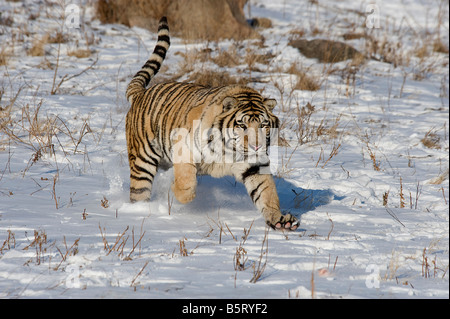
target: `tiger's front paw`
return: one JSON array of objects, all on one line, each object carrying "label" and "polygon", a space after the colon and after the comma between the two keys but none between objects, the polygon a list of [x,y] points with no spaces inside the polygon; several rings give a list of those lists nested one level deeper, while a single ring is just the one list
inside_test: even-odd
[{"label": "tiger's front paw", "polygon": [[267,219],[267,224],[274,229],[279,230],[288,230],[293,231],[295,230],[299,227],[300,223],[295,217],[289,214],[285,214],[287,215],[280,215],[280,218],[271,221]]},{"label": "tiger's front paw", "polygon": [[175,197],[180,203],[185,204],[190,202],[195,198],[196,194],[196,189],[195,185],[188,185],[190,186],[182,185],[180,186],[175,183],[173,184],[172,185],[172,190],[175,196]]}]

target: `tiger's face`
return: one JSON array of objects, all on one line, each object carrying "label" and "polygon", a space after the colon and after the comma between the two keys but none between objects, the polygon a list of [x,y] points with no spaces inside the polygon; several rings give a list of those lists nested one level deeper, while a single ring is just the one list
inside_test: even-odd
[{"label": "tiger's face", "polygon": [[268,154],[268,148],[270,144],[270,134],[271,124],[266,114],[237,114],[234,124],[233,130],[236,147],[237,160],[248,160],[261,161],[265,162]]},{"label": "tiger's face", "polygon": [[258,164],[267,165],[269,162],[268,149],[277,132],[279,120],[271,111],[276,104],[276,100],[254,100],[241,102],[233,98],[227,97],[224,101],[224,107],[227,103],[232,105],[229,111],[226,131],[222,133],[224,137],[223,141],[227,152],[233,152],[233,157],[236,162],[247,162],[251,164]]}]

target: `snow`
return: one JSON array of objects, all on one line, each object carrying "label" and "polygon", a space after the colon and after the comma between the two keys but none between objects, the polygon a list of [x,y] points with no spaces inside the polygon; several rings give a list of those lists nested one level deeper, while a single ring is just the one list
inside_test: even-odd
[{"label": "snow", "polygon": [[[247,48],[275,55],[269,65],[258,64],[251,76],[261,80],[248,84],[278,100],[277,114],[285,125],[281,133],[290,145],[277,147],[276,181],[283,210],[300,218],[300,228],[293,232],[266,231],[264,220],[253,205],[243,186],[231,178],[199,177],[196,200],[186,205],[180,205],[169,191],[173,172],[159,172],[155,180],[151,203],[130,204],[128,200],[129,181],[124,122],[128,106],[124,94],[127,83],[150,54],[156,39],[156,32],[119,25],[103,25],[96,19],[91,1],[81,6],[81,29],[64,27],[59,3],[13,2],[1,0],[2,21],[10,16],[14,22],[0,25],[1,52],[10,52],[7,63],[0,66],[1,77],[0,126],[4,122],[17,138],[0,129],[0,298],[370,298],[449,298],[449,182],[448,178],[449,152],[448,54],[434,52],[422,59],[413,54],[419,42],[436,35],[436,24],[440,27],[440,39],[448,47],[448,9],[418,1],[377,1],[381,27],[372,33],[395,43],[400,40],[399,49],[410,61],[399,66],[370,59],[356,71],[354,82],[346,83],[347,61],[328,66],[306,58],[287,44],[292,30],[304,30],[306,38],[329,38],[342,41],[342,34],[349,31],[364,32],[364,18],[353,12],[366,10],[366,1],[354,6],[350,2],[332,1],[319,5],[312,2],[251,0],[251,15],[271,18],[274,28],[261,30],[266,45],[258,48],[257,41],[206,43],[188,43],[175,36],[159,78],[179,73],[183,52],[209,47],[225,49],[236,44],[242,61]],[[322,87],[317,91],[292,91],[293,77],[285,72],[294,62],[320,78]],[[298,144],[297,107],[301,108],[309,102],[316,107],[308,123],[311,130],[323,123],[327,132]],[[60,58],[57,62],[58,43],[50,43],[45,46],[46,55],[36,57],[26,54],[35,40],[62,28],[69,40],[60,46]],[[39,124],[45,133],[45,125],[55,127],[50,141],[54,149],[46,148],[46,135],[33,133],[23,111],[28,104],[31,115],[39,108]],[[232,75],[241,76],[249,73],[244,61],[241,65],[217,68]],[[95,52],[85,59],[67,55],[68,51],[86,47]],[[211,68],[210,62],[197,62],[192,68],[198,70]],[[258,281],[250,283],[260,264],[265,266]],[[364,39],[347,41],[363,52]],[[427,134],[437,142],[428,148],[422,141]],[[235,268],[238,250],[244,266],[242,270]],[[10,113],[5,109],[19,91]],[[439,24],[437,18],[442,10],[447,10]],[[322,31],[317,35],[311,33],[315,26]],[[338,126],[334,134],[330,133],[335,122]]]}]

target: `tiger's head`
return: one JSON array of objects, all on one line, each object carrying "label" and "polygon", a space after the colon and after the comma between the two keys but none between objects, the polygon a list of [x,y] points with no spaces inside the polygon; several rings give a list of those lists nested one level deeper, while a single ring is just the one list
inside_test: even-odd
[{"label": "tiger's head", "polygon": [[269,162],[268,150],[270,144],[276,142],[275,138],[279,127],[279,119],[272,112],[276,104],[276,100],[263,98],[259,93],[253,90],[246,90],[246,91],[227,96],[222,101],[223,113],[216,118],[218,127],[221,132],[223,150],[227,163],[231,160],[235,162],[247,162],[253,165],[267,165]]}]

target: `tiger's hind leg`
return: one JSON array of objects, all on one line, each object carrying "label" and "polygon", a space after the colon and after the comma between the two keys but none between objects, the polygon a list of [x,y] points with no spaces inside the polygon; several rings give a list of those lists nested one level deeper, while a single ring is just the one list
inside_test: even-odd
[{"label": "tiger's hind leg", "polygon": [[130,172],[130,202],[145,201],[149,201],[151,196],[151,191],[154,178],[156,174],[159,162],[161,157],[159,155],[152,152],[150,153],[143,151],[134,156],[132,155],[129,156]]}]

